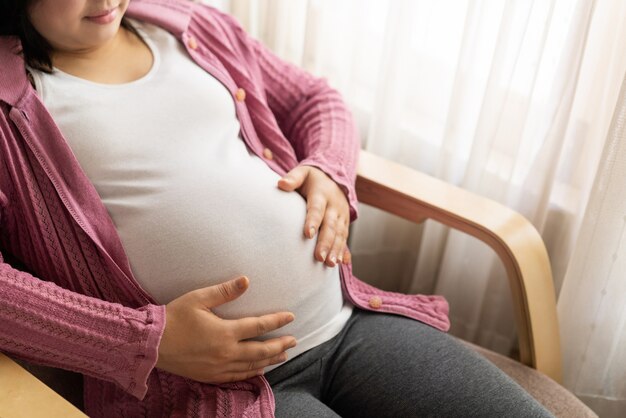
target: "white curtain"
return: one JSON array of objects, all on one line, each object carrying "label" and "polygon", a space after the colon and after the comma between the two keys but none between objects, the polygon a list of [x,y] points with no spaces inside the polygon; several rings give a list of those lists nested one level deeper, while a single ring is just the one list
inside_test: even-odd
[{"label": "white curtain", "polygon": [[[567,387],[605,416],[623,416],[626,396],[625,355],[626,298],[624,252],[626,237],[621,242],[621,249],[598,250],[613,245],[626,220],[617,202],[624,202],[623,136],[608,135],[626,66],[626,2],[619,0],[261,0],[218,0],[209,2],[236,16],[248,31],[281,56],[326,79],[341,92],[357,118],[363,142],[363,148],[508,205],[525,215],[541,233],[551,258],[561,322]],[[432,222],[416,225],[361,204],[361,216],[351,227],[350,243],[356,276],[381,287],[402,292],[443,294],[451,302],[452,334],[514,357],[516,344],[514,321],[505,271],[488,246]],[[621,181],[611,185],[622,192],[620,198],[605,199],[608,179],[622,173]],[[600,226],[610,229],[613,235],[594,235]],[[600,251],[597,256],[583,257],[591,248]],[[605,217],[602,225],[596,224],[598,213]]]},{"label": "white curtain", "polygon": [[570,388],[602,417],[622,417],[626,415],[626,214],[626,82],[624,82],[609,134],[584,219],[582,228],[562,288],[558,304],[566,368],[564,373],[565,383]]}]

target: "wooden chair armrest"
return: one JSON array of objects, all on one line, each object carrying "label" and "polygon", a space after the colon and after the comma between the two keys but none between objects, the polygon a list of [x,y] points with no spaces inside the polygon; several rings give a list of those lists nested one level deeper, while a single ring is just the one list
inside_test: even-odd
[{"label": "wooden chair armrest", "polygon": [[550,264],[545,246],[539,234],[530,222],[517,212],[500,204],[366,151],[361,150],[357,173],[356,188],[359,201],[414,222],[421,222],[428,218],[473,236],[489,245],[497,254],[505,266],[512,294],[519,340],[521,362],[542,372],[558,382],[562,382],[560,339],[557,315],[555,293]]},{"label": "wooden chair armrest", "polygon": [[3,353],[0,353],[0,417],[22,418],[87,418],[85,414]]}]

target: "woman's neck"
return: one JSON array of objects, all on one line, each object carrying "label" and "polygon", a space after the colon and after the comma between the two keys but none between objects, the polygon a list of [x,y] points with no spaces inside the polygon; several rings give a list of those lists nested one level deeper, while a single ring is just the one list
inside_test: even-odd
[{"label": "woman's neck", "polygon": [[53,66],[69,74],[92,81],[107,84],[118,84],[133,81],[142,77],[147,74],[152,66],[153,57],[147,45],[140,39],[124,27],[120,27],[115,36],[108,42],[96,48],[72,51],[53,51],[52,56]]}]

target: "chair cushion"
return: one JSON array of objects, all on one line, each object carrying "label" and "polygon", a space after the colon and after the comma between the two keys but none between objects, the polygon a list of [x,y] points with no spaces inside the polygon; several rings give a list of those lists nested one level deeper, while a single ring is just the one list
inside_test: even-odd
[{"label": "chair cushion", "polygon": [[598,417],[593,411],[574,395],[549,377],[538,371],[500,354],[460,339],[458,340],[485,357],[508,375],[527,391],[534,398],[557,417],[577,418]]}]

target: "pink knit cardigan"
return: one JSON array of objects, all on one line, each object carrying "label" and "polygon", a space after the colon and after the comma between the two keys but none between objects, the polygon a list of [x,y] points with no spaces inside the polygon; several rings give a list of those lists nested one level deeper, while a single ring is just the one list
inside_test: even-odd
[{"label": "pink knit cardigan", "polygon": [[[18,55],[19,41],[12,37],[0,37],[0,349],[12,356],[39,364],[83,373],[85,412],[91,417],[273,417],[275,400],[267,380],[262,376],[231,384],[209,385],[155,369],[158,347],[165,325],[165,306],[157,304],[136,282],[111,217],[51,117],[28,82],[22,57]],[[234,18],[214,8],[186,1],[168,0],[133,0],[126,15],[161,26],[175,35],[183,43],[193,60],[223,84],[233,96],[245,143],[280,176],[299,164],[313,165],[323,170],[340,186],[349,200],[351,222],[357,218],[357,202],[354,185],[360,144],[354,120],[339,94],[322,78],[318,78],[281,59],[245,33]],[[449,327],[447,302],[441,296],[407,295],[379,290],[354,277],[351,266],[340,264],[343,296],[360,308],[408,316],[446,332]]]}]

